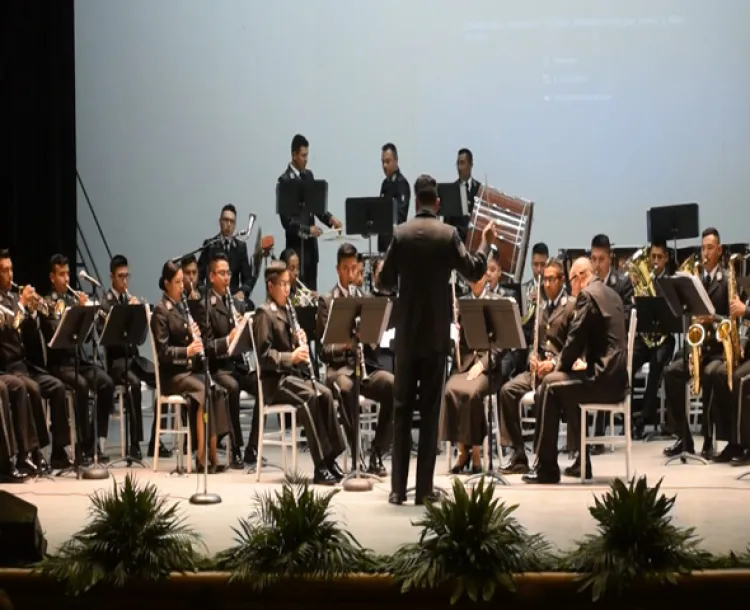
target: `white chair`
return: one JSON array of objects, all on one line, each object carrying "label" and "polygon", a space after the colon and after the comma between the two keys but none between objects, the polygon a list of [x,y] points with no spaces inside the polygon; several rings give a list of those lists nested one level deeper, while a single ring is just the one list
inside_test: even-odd
[{"label": "white chair", "polygon": [[[276,446],[281,447],[282,457],[282,469],[287,471],[287,450],[292,449],[292,472],[296,473],[298,460],[297,445],[300,439],[297,423],[297,407],[287,404],[265,405],[261,376],[261,369],[255,343],[255,334],[253,329],[254,317],[250,317],[250,332],[258,382],[258,394],[255,408],[259,410],[259,418],[258,449],[256,473],[256,481],[260,481],[263,464],[263,451],[266,446]],[[265,420],[268,415],[277,415],[279,419],[279,431],[265,432]],[[286,422],[286,415],[290,415],[291,423],[291,435],[287,437]]]},{"label": "white chair", "polygon": [[[118,413],[120,436],[121,456],[124,460],[126,456],[125,422],[124,418],[125,416],[124,401],[127,394],[127,387],[123,385],[117,385],[115,388],[115,397],[118,407]],[[131,435],[133,432],[131,429]]]},{"label": "white chair", "polygon": [[[587,444],[613,443],[624,443],[626,459],[626,477],[629,481],[631,474],[631,453],[632,449],[631,426],[631,392],[627,390],[624,401],[612,404],[581,404],[581,436],[580,447],[581,481],[585,484],[586,476],[586,450]],[[587,419],[588,413],[610,413],[610,436],[601,436],[587,437]],[[633,354],[637,323],[637,313],[633,309],[630,320],[627,344],[627,379],[632,379],[632,370]],[[614,418],[615,414],[623,414],[624,435],[614,435]]]},{"label": "white chair", "polygon": [[[151,310],[147,308],[147,319],[149,330],[149,336],[155,370],[156,387],[155,392],[155,411],[154,415],[156,424],[154,444],[155,448],[153,460],[154,471],[158,471],[159,451],[159,443],[163,434],[170,434],[177,437],[175,449],[178,469],[182,462],[182,443],[181,436],[186,436],[188,451],[186,469],[189,475],[191,471],[192,461],[190,454],[192,443],[190,425],[183,426],[182,411],[183,406],[188,411],[188,402],[182,395],[162,395],[160,380],[160,368],[157,349],[151,329]],[[163,415],[172,414],[172,429],[163,430],[161,424]],[[166,407],[167,413],[163,413],[162,408]]]}]

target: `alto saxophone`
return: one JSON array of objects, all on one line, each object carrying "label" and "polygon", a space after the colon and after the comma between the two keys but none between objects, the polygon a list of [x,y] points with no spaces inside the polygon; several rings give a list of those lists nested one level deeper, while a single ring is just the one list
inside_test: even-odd
[{"label": "alto saxophone", "polygon": [[[360,377],[360,381],[366,381],[368,377],[364,355],[364,347],[361,341],[358,341],[357,348],[357,352],[355,355],[356,361],[356,365],[359,369],[355,374]],[[351,298],[355,298],[359,296],[356,286],[351,283],[348,287],[349,295]]]},{"label": "alto saxophone", "polygon": [[[706,338],[706,331],[705,327],[693,318],[686,334],[686,341],[692,350],[689,356],[688,370],[692,381],[692,391],[694,395],[698,395],[701,390],[701,368],[702,346]],[[698,255],[693,255],[686,260],[680,267],[679,271],[691,273],[697,277],[700,277],[705,260],[702,265]]]},{"label": "alto saxophone", "polygon": [[[716,332],[718,341],[722,343],[727,371],[727,378],[730,391],[733,386],[732,378],[733,372],[740,364],[742,357],[739,335],[739,327],[737,317],[730,316],[719,323]],[[734,254],[730,257],[728,269],[728,300],[730,304],[738,295],[735,265],[740,254]]]}]

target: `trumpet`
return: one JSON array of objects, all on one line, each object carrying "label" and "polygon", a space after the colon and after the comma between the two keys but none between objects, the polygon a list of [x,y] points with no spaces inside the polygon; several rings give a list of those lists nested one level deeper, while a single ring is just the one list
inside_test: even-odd
[{"label": "trumpet", "polygon": [[[35,304],[39,312],[43,315],[47,316],[49,313],[49,308],[46,301],[34,290],[32,296],[32,300]],[[24,290],[26,286],[20,286],[16,283],[11,281],[11,286],[17,290],[20,295]]]},{"label": "trumpet", "polygon": [[308,288],[297,278],[295,283],[297,289],[295,294],[293,303],[295,307],[317,306],[317,294]]},{"label": "trumpet", "polygon": [[69,284],[66,284],[66,291],[67,291],[73,295],[78,301],[80,301],[84,298],[87,298],[87,295],[83,292],[77,291],[72,288]]}]

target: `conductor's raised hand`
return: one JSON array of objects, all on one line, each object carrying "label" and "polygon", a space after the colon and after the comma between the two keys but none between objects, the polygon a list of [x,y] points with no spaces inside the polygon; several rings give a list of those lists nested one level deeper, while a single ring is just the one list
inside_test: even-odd
[{"label": "conductor's raised hand", "polygon": [[482,232],[482,238],[485,243],[489,244],[493,242],[496,236],[496,228],[495,223],[491,221],[484,228]]},{"label": "conductor's raised hand", "polygon": [[306,345],[302,345],[295,349],[292,353],[291,360],[292,358],[292,364],[294,365],[302,363],[306,363],[310,361],[308,348]]}]

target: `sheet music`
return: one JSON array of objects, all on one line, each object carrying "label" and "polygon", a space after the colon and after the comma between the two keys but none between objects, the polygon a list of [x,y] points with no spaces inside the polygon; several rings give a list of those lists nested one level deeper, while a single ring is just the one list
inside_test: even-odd
[{"label": "sheet music", "polygon": [[391,345],[391,342],[395,340],[395,327],[385,331],[382,335],[380,343],[380,347],[384,349],[390,349]]},{"label": "sheet music", "polygon": [[237,331],[232,342],[228,345],[228,353],[233,353],[236,348],[239,341],[243,333],[245,328],[249,323],[253,313],[245,313],[242,317],[240,324],[236,327]]},{"label": "sheet music", "polygon": [[53,336],[47,344],[50,348],[54,349],[52,346],[56,341],[61,329],[63,328],[65,320],[71,308],[67,307],[63,312],[58,325]]},{"label": "sheet music", "polygon": [[460,198],[462,213],[465,216],[469,214],[468,207],[468,183],[460,183],[459,186]]}]

